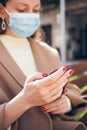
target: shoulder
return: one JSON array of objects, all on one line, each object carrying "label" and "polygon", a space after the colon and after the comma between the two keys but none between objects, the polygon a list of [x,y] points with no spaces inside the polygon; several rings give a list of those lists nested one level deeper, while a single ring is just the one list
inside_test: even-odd
[{"label": "shoulder", "polygon": [[56,56],[59,56],[58,51],[54,48],[53,48],[46,43],[40,40],[35,40],[31,38],[29,38],[30,44],[32,49],[35,49],[36,48],[42,51],[42,52],[45,51],[45,53],[49,53]]},{"label": "shoulder", "polygon": [[39,42],[38,43],[40,47],[41,45],[42,50],[45,51],[46,54],[49,59],[51,59],[51,62],[52,60],[55,64],[55,62],[59,65],[57,66],[61,66],[60,56],[59,55],[58,51],[54,48],[50,46],[46,43],[42,41],[41,41]]},{"label": "shoulder", "polygon": [[29,39],[31,46],[31,47],[34,53],[36,51],[37,52],[38,50],[40,55],[41,53],[41,55],[46,57],[48,60],[49,61],[53,62],[52,63],[52,64],[55,63],[57,67],[58,66],[61,66],[60,57],[58,51],[54,48],[53,48],[46,43],[42,41],[38,41],[40,40],[36,41],[31,38]]},{"label": "shoulder", "polygon": [[46,43],[42,41],[39,41],[37,42],[41,48],[51,55],[58,56],[59,56],[58,51],[54,48],[50,46]]}]

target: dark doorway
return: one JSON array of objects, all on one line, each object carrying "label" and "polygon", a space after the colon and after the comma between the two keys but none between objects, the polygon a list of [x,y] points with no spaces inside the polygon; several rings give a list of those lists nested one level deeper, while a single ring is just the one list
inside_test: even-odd
[{"label": "dark doorway", "polygon": [[51,46],[52,44],[52,25],[49,24],[49,25],[42,26],[42,29],[44,33],[43,35],[44,39],[45,42]]},{"label": "dark doorway", "polygon": [[80,51],[81,59],[87,59],[87,26],[86,24],[85,29],[81,29],[80,32],[80,43],[81,41],[80,46]]},{"label": "dark doorway", "polygon": [[87,59],[87,23],[86,25],[85,36],[85,47],[86,57]]}]

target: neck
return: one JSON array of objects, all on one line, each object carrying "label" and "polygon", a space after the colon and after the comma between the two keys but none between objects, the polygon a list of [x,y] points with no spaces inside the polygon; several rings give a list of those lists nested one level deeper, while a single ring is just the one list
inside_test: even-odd
[{"label": "neck", "polygon": [[7,28],[5,34],[6,35],[13,36],[14,37],[18,37],[16,35],[12,33],[11,29],[8,27]]}]

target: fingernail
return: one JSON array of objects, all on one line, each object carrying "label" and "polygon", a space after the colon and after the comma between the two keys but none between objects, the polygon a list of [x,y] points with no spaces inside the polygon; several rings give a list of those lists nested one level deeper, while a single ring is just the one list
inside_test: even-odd
[{"label": "fingernail", "polygon": [[46,109],[42,109],[42,108],[40,109],[44,112],[48,112],[47,111]]},{"label": "fingernail", "polygon": [[43,107],[41,109],[44,111],[48,110],[47,109]]},{"label": "fingernail", "polygon": [[67,66],[65,66],[64,68],[63,66],[63,71],[66,71],[67,70]]},{"label": "fingernail", "polygon": [[47,110],[43,110],[44,113],[47,113]]},{"label": "fingernail", "polygon": [[67,79],[70,79],[71,75],[72,75],[74,74],[74,70],[72,70],[69,72],[70,76],[67,77]]},{"label": "fingernail", "polygon": [[41,109],[45,109],[46,108],[42,106]]},{"label": "fingernail", "polygon": [[67,79],[69,80],[71,76],[68,76]]},{"label": "fingernail", "polygon": [[72,70],[68,73],[71,75],[73,75],[74,71],[75,70]]},{"label": "fingernail", "polygon": [[45,73],[42,74],[43,77],[47,77],[49,75]]}]

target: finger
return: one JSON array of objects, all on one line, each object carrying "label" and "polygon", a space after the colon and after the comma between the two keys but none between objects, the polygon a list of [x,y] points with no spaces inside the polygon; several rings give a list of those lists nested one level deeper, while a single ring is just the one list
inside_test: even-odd
[{"label": "finger", "polygon": [[49,93],[50,91],[50,94],[55,92],[54,91],[58,92],[57,93],[61,90],[61,85],[59,88],[58,85],[54,84],[51,85],[40,89],[40,91],[44,94],[48,92]]},{"label": "finger", "polygon": [[67,106],[63,106],[63,107],[60,108],[62,109],[58,109],[51,112],[53,114],[63,114],[67,112],[68,111],[66,107]]},{"label": "finger", "polygon": [[[72,75],[73,71],[71,70],[68,71],[58,80],[54,83],[51,85],[57,86],[58,86],[58,88],[59,90],[67,84],[69,80],[68,77],[70,77]],[[54,86],[53,90],[55,88]],[[51,87],[53,86],[49,86]],[[71,72],[72,72],[72,73],[71,74]]]},{"label": "finger", "polygon": [[67,69],[66,67],[61,67],[59,70],[52,74],[41,80],[40,79],[39,85],[43,87],[44,86],[48,86],[53,83],[58,79],[59,79],[59,77],[63,75]]},{"label": "finger", "polygon": [[61,99],[58,99],[54,101],[51,103],[47,104],[41,107],[47,109],[55,107],[59,108],[60,107],[64,105],[65,103],[66,105],[65,99],[59,98]]},{"label": "finger", "polygon": [[[61,89],[61,85],[60,87],[57,87],[53,89],[48,88],[46,89],[41,89],[42,93],[43,95],[44,93],[45,98],[52,102],[53,101],[60,97],[62,93],[63,90]],[[64,84],[63,82],[62,86]]]},{"label": "finger", "polygon": [[56,106],[51,108],[45,109],[47,108],[42,108],[42,111],[47,113],[50,112],[57,111],[57,107]]},{"label": "finger", "polygon": [[42,106],[43,109],[47,109],[52,108],[56,106],[56,102],[55,104],[56,101],[53,102]]},{"label": "finger", "polygon": [[37,72],[35,73],[30,76],[29,75],[26,81],[28,83],[36,80],[43,79],[41,78],[46,77],[46,74],[48,76],[45,72],[44,74],[42,73]]},{"label": "finger", "polygon": [[58,83],[60,84],[66,80],[66,78],[68,82],[69,80],[69,79],[72,75],[74,72],[74,70],[70,69],[72,70],[69,70],[66,72],[59,78]]},{"label": "finger", "polygon": [[56,94],[51,96],[53,97],[49,98],[49,103],[54,101],[58,99],[59,97],[59,93]]},{"label": "finger", "polygon": [[49,77],[54,81],[56,81],[58,79],[66,72],[67,68],[68,67],[64,66],[62,67],[55,72],[48,76]]},{"label": "finger", "polygon": [[[67,77],[64,82],[63,80],[62,83],[59,85],[57,81],[56,83],[51,85],[49,89],[49,90],[51,94],[51,90],[53,94],[55,91],[59,94],[59,98],[60,97],[63,91],[63,88],[68,81]],[[50,88],[51,88],[51,89],[50,90]]]},{"label": "finger", "polygon": [[52,102],[58,98],[59,98],[61,91],[58,93],[56,89],[55,90],[50,92],[51,91],[47,91],[45,92],[44,90],[44,94],[42,93],[43,94],[45,99],[47,99],[48,102],[47,103],[47,104],[51,102]]},{"label": "finger", "polygon": [[[72,70],[67,71],[57,82],[56,81],[54,85],[56,85],[54,86],[58,85],[59,92],[61,88],[62,89],[64,90],[64,87],[69,81],[70,76],[75,72]],[[61,95],[63,92],[62,90],[62,92]]]},{"label": "finger", "polygon": [[[59,70],[52,74],[43,79],[42,79],[38,82],[35,83],[40,85],[38,86],[41,86],[42,89],[44,86],[49,86],[49,85],[54,83],[58,78],[59,80],[59,77],[63,75],[65,72],[67,68],[68,67],[61,67]],[[43,78],[41,76],[43,75],[41,75],[40,78]],[[35,78],[34,76],[33,81]],[[37,80],[37,75],[36,78]],[[70,76],[70,75],[69,74],[69,76]],[[32,78],[31,79],[32,81]]]},{"label": "finger", "polygon": [[56,103],[57,106],[60,107],[66,104],[66,102],[65,98],[59,98],[57,102]]},{"label": "finger", "polygon": [[74,71],[75,70],[71,69],[69,70],[65,73],[64,74],[63,76],[67,77],[68,80],[74,73]]},{"label": "finger", "polygon": [[51,91],[49,92],[54,91],[60,92],[63,88],[64,86],[68,81],[67,77],[64,82],[62,79],[62,83],[60,83],[57,81],[51,85],[48,86],[42,89],[41,90],[45,92],[47,91]]}]

